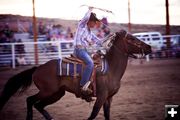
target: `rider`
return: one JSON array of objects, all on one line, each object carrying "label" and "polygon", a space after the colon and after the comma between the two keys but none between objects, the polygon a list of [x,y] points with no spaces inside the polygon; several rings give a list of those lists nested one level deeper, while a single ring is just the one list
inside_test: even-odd
[{"label": "rider", "polygon": [[97,18],[95,13],[92,12],[93,8],[94,7],[89,7],[89,9],[88,11],[79,23],[78,26],[75,36],[75,47],[74,54],[80,59],[84,61],[86,65],[83,73],[82,78],[80,82],[81,90],[84,91],[92,92],[89,88],[85,89],[83,89],[85,84],[89,81],[94,67],[94,64],[92,59],[88,53],[87,50],[88,47],[94,44],[99,44],[100,40],[101,41],[96,35],[92,33],[91,28],[95,28],[100,22]]}]

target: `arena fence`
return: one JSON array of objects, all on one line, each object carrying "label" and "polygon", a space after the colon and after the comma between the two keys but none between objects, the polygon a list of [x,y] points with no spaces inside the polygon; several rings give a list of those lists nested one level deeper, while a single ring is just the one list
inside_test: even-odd
[{"label": "arena fence", "polygon": [[[73,43],[75,41],[71,40],[62,40],[60,41],[47,41],[31,42],[11,43],[1,43],[0,46],[0,67],[5,66],[10,66],[13,68],[14,68],[20,64],[21,65],[33,65],[37,63],[40,64],[42,64],[50,60],[59,58],[66,57],[73,53],[74,46]],[[166,41],[166,39],[170,39],[172,43],[173,47],[175,45],[177,48],[176,52],[171,54],[176,54],[177,51],[179,55],[180,53],[180,35],[172,35],[170,36],[163,36],[163,40]],[[153,51],[153,52],[150,56],[146,56],[146,60],[149,61],[149,59],[153,58],[162,57],[165,53],[163,52],[167,51],[171,51],[166,49],[165,51],[161,50],[162,51]],[[37,52],[35,55],[35,45],[37,45]],[[35,57],[36,55],[37,57],[37,58]],[[22,40],[25,41],[27,40]],[[98,48],[101,49],[103,48]],[[161,52],[161,56],[160,54]]]},{"label": "arena fence", "polygon": [[[52,59],[63,58],[61,57],[69,56],[73,51],[73,42],[72,40],[70,41],[51,41],[31,42],[13,43],[4,43],[0,44],[0,66],[4,66],[11,65],[14,69],[18,64],[20,61],[21,65],[35,64],[36,62],[35,60],[37,59],[37,63],[40,64],[42,64]],[[35,43],[37,46],[37,53],[36,53],[38,58],[35,57]]]}]

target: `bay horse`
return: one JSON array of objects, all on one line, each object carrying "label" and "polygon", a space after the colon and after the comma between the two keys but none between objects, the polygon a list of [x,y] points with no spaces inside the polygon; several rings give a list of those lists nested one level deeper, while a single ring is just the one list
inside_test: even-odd
[{"label": "bay horse", "polygon": [[[54,103],[60,99],[65,95],[65,91],[76,94],[77,90],[75,86],[76,86],[74,82],[73,77],[67,76],[57,76],[57,65],[58,59],[53,59],[55,60],[51,60],[44,64],[24,71],[10,78],[6,84],[0,97],[0,111],[5,104],[10,98],[14,94],[19,91],[22,92],[26,90],[30,86],[33,81],[39,90],[40,91],[36,94],[27,98],[26,100],[27,104],[27,115],[26,120],[33,120],[33,112],[32,108],[33,106],[48,120],[53,120],[52,116],[44,109],[46,106]],[[96,117],[99,112],[101,107],[103,106],[105,120],[110,120],[110,109],[113,96],[117,93],[120,87],[121,82],[120,82],[123,75],[125,71],[128,61],[128,56],[134,56],[134,54],[143,54],[147,55],[147,54],[151,53],[151,47],[125,31],[126,30],[121,30],[118,32],[114,33],[115,37],[104,41],[103,44],[106,44],[107,50],[105,57],[109,66],[109,71],[105,74],[97,74],[96,78],[96,98],[91,114],[87,120],[92,120]]]}]

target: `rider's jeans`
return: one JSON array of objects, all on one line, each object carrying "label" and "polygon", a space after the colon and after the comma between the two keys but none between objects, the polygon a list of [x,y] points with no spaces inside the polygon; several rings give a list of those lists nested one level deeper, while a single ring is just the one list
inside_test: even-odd
[{"label": "rider's jeans", "polygon": [[94,67],[94,64],[92,59],[88,53],[86,49],[80,48],[75,48],[74,53],[78,58],[84,61],[86,65],[83,73],[82,78],[80,82],[80,85],[83,86],[89,81]]}]

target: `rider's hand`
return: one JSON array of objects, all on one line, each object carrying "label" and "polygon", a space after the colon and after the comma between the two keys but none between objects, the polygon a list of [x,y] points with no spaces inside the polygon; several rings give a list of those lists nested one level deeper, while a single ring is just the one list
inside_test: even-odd
[{"label": "rider's hand", "polygon": [[91,10],[91,12],[94,8],[95,7],[89,6],[89,10]]}]

